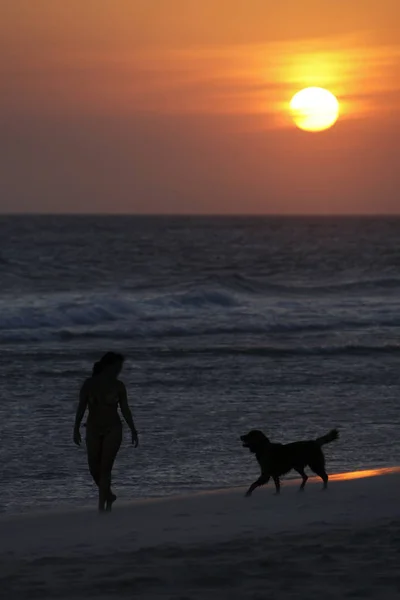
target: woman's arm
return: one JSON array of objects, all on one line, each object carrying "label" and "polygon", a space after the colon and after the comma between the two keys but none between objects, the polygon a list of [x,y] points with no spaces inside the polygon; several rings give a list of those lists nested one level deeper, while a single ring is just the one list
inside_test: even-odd
[{"label": "woman's arm", "polygon": [[128,404],[126,388],[124,384],[121,381],[119,384],[119,403],[122,414],[124,418],[132,433],[132,443],[136,448],[138,445],[138,436],[133,420],[132,414]]},{"label": "woman's arm", "polygon": [[88,402],[87,395],[87,382],[85,381],[81,388],[79,396],[79,402],[76,413],[74,429],[74,441],[76,445],[80,445],[81,441],[81,437],[79,429],[87,407]]}]

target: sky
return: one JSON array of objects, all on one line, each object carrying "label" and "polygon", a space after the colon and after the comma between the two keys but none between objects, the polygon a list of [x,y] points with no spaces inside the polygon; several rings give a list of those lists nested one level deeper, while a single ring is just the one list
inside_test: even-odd
[{"label": "sky", "polygon": [[[279,0],[40,0],[0,0],[0,213],[291,214],[400,214],[400,0]],[[322,132],[305,132],[295,127],[289,107],[291,97],[308,85],[328,88],[339,99],[340,115],[334,127]]]}]

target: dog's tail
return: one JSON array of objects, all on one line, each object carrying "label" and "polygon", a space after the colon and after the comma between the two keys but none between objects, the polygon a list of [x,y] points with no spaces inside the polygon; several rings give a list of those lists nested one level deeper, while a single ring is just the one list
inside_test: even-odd
[{"label": "dog's tail", "polygon": [[337,429],[333,429],[327,434],[326,435],[316,439],[316,443],[320,446],[330,443],[334,441],[339,438],[339,433]]}]

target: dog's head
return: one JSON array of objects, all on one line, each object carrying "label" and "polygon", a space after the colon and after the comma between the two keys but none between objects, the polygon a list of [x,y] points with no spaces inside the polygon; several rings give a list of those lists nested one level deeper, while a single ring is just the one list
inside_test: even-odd
[{"label": "dog's head", "polygon": [[269,440],[261,431],[257,430],[252,430],[246,434],[241,436],[240,438],[245,448],[249,448],[250,452],[255,453],[261,451],[268,443],[269,445]]}]

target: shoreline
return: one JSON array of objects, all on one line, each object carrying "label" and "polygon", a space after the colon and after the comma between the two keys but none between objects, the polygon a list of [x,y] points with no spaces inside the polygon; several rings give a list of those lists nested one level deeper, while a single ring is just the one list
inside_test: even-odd
[{"label": "shoreline", "polygon": [[[112,512],[114,513],[121,509],[125,510],[130,508],[202,498],[232,494],[243,495],[250,484],[243,486],[199,490],[190,492],[151,497],[141,497],[130,499],[119,496]],[[75,515],[82,512],[96,513],[96,497],[94,496],[92,501],[81,505],[72,507],[67,504],[62,505],[58,508],[50,509],[28,510],[24,512],[6,512],[0,515],[0,524],[4,522],[45,517],[65,515]],[[329,483],[396,475],[400,475],[400,466],[378,468],[339,472],[329,475]],[[302,478],[296,477],[281,480],[282,494],[287,487],[299,487]],[[320,478],[314,475],[310,475],[307,481],[307,486],[321,483]],[[269,491],[273,494],[273,486],[270,481],[269,485],[261,487],[254,494]],[[256,472],[253,477],[256,478]]]}]

